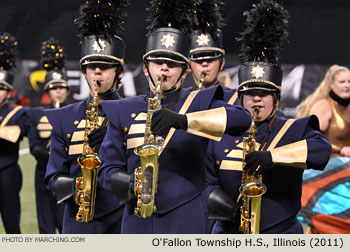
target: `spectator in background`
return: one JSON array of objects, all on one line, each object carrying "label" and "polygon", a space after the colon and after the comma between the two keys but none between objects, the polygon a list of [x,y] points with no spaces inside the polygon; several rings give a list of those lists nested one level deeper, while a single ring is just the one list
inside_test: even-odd
[{"label": "spectator in background", "polygon": [[319,87],[297,107],[298,113],[297,118],[314,114],[319,118],[320,125],[320,129],[330,140],[332,147],[332,156],[323,172],[311,170],[304,173],[304,178],[302,208],[299,214],[299,219],[309,226],[307,233],[350,233],[350,198],[349,194],[350,188],[350,107],[350,73],[349,69],[343,66],[335,65],[331,65]]}]

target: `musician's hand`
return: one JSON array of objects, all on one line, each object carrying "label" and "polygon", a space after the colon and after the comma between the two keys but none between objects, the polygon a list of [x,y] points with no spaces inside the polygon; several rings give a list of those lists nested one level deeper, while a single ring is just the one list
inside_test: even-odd
[{"label": "musician's hand", "polygon": [[254,151],[248,153],[245,158],[246,166],[245,164],[244,170],[248,171],[248,175],[249,173],[251,175],[259,166],[260,165],[262,169],[267,166],[269,166],[273,164],[272,161],[271,151]]},{"label": "musician's hand", "polygon": [[98,153],[107,130],[107,126],[101,126],[98,128],[93,130],[88,136],[88,143],[91,148],[95,148],[95,152]]},{"label": "musician's hand", "polygon": [[153,113],[151,126],[151,130],[154,136],[155,135],[160,136],[164,134],[169,131],[170,128],[173,127],[176,129],[182,129],[187,130],[187,117],[184,115],[182,115],[167,109],[162,109]]}]

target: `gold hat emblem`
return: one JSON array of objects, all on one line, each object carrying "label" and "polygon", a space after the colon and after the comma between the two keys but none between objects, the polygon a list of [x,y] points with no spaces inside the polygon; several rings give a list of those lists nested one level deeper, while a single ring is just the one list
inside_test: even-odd
[{"label": "gold hat emblem", "polygon": [[55,71],[52,75],[52,79],[54,80],[58,80],[62,79],[62,75],[60,73],[56,72]]},{"label": "gold hat emblem", "polygon": [[200,46],[208,46],[210,40],[208,36],[209,35],[202,34],[198,36],[197,35],[197,39],[196,41],[199,47]]},{"label": "gold hat emblem", "polygon": [[2,82],[5,78],[5,73],[4,72],[0,72],[0,79]]},{"label": "gold hat emblem", "polygon": [[173,36],[168,33],[167,35],[163,35],[162,39],[160,40],[163,46],[167,47],[165,48],[172,47],[173,47],[174,43],[176,43],[174,36]]},{"label": "gold hat emblem", "polygon": [[258,65],[259,66],[255,66],[253,67],[251,72],[252,76],[256,78],[257,79],[262,78],[264,75],[265,74],[264,69],[265,68],[261,67]]},{"label": "gold hat emblem", "polygon": [[97,51],[97,53],[101,53],[99,52],[102,51],[106,48],[106,41],[99,39],[98,43],[96,40],[95,40],[92,46],[93,50]]}]

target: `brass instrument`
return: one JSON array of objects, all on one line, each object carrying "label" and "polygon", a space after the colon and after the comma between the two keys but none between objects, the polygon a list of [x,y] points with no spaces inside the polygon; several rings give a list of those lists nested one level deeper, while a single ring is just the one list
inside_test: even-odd
[{"label": "brass instrument", "polygon": [[[266,192],[267,188],[262,182],[262,175],[255,172],[251,175],[247,174],[249,173],[242,168],[242,176],[241,185],[239,189],[240,193],[239,197],[237,202],[242,198],[243,203],[240,210],[241,215],[240,220],[240,230],[245,234],[259,234],[260,222],[261,196]],[[252,116],[252,122],[250,127],[248,131],[248,136],[243,138],[243,168],[245,165],[245,157],[249,152],[256,151],[257,147],[256,144],[255,137],[257,130],[255,123],[255,119],[257,114],[258,114],[260,109],[256,108]]]},{"label": "brass instrument", "polygon": [[60,103],[59,99],[56,99],[54,103],[54,108],[60,108]]},{"label": "brass instrument", "polygon": [[206,75],[207,74],[203,71],[200,76],[200,78],[198,82],[198,90],[199,90],[203,89],[203,85],[204,79]]},{"label": "brass instrument", "polygon": [[96,87],[93,97],[89,105],[91,108],[90,110],[86,110],[86,119],[84,136],[83,151],[81,156],[77,160],[82,170],[82,176],[77,178],[76,179],[76,190],[77,190],[75,202],[80,206],[78,212],[76,215],[76,221],[81,222],[88,222],[92,220],[94,215],[95,200],[96,196],[97,178],[97,173],[101,162],[99,157],[95,150],[89,146],[88,141],[88,136],[91,131],[99,127],[98,123],[99,121],[99,114],[98,107],[100,103],[98,96],[98,92],[100,84],[97,80]]},{"label": "brass instrument", "polygon": [[151,131],[151,122],[153,113],[161,108],[161,86],[166,77],[164,74],[158,80],[155,86],[154,98],[148,98],[148,107],[144,140],[144,144],[134,149],[135,153],[140,156],[141,166],[134,170],[134,192],[137,197],[137,205],[134,210],[134,214],[141,217],[146,218],[150,217],[156,210],[155,199],[155,195],[157,191],[158,173],[158,154],[161,149],[164,139],[159,136],[154,136]]}]

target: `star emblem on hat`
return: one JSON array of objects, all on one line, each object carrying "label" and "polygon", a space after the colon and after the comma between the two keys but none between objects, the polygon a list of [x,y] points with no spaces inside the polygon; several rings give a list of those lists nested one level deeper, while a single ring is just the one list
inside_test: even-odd
[{"label": "star emblem on hat", "polygon": [[210,40],[208,36],[209,35],[202,34],[198,36],[197,35],[197,39],[196,41],[199,47],[200,46],[208,46]]},{"label": "star emblem on hat", "polygon": [[265,68],[261,67],[258,65],[259,66],[255,66],[253,67],[251,72],[252,76],[256,78],[257,79],[262,78],[264,75],[265,74],[264,69]]},{"label": "star emblem on hat", "polygon": [[97,53],[101,53],[99,52],[102,51],[106,48],[106,41],[99,39],[98,43],[96,40],[95,40],[92,46],[93,50],[97,51]]},{"label": "star emblem on hat", "polygon": [[173,47],[174,43],[176,43],[174,36],[173,36],[168,33],[167,35],[163,35],[162,39],[160,40],[162,45],[166,47],[166,48],[171,47]]},{"label": "star emblem on hat", "polygon": [[52,75],[52,79],[54,80],[58,80],[62,79],[62,75],[60,73],[54,72]]}]

